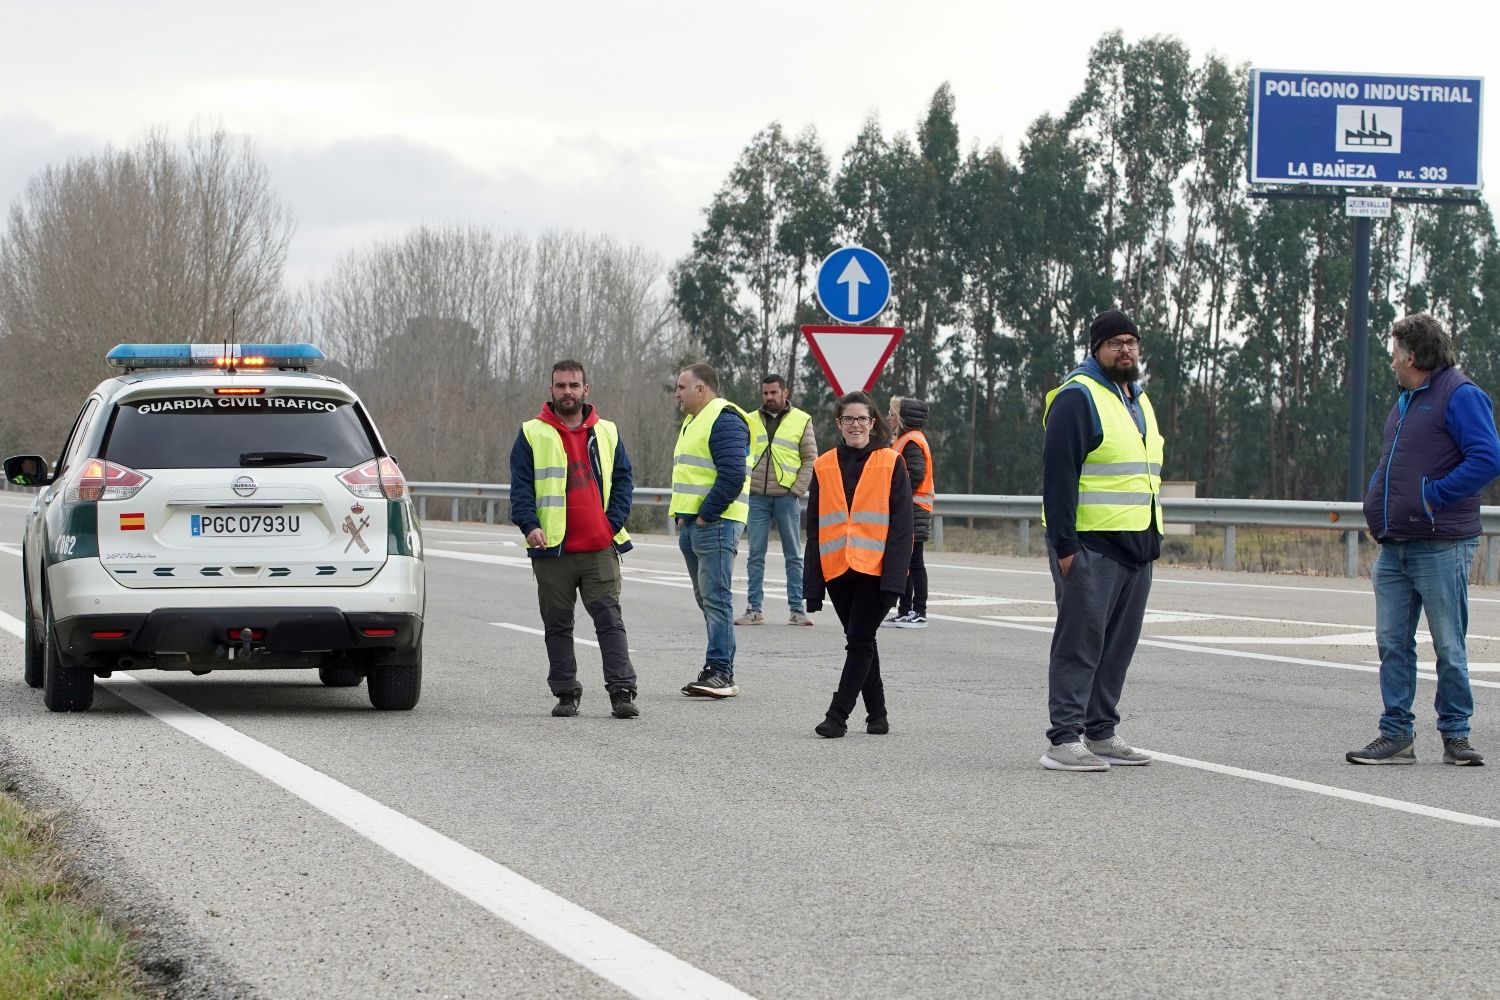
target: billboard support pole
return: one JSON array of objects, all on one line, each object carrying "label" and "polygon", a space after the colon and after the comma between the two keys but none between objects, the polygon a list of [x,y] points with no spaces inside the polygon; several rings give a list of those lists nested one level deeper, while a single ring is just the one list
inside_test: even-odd
[{"label": "billboard support pole", "polygon": [[1350,316],[1350,391],[1349,454],[1347,500],[1362,501],[1365,493],[1363,460],[1365,448],[1366,407],[1368,372],[1368,325],[1371,273],[1371,240],[1372,222],[1369,217],[1357,217],[1353,220],[1354,252]]}]

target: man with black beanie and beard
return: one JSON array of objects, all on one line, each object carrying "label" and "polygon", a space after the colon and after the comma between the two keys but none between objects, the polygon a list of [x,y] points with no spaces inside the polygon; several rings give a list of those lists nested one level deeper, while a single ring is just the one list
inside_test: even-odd
[{"label": "man with black beanie and beard", "polygon": [[1134,320],[1120,310],[1108,310],[1095,317],[1089,329],[1089,356],[1047,397],[1044,412],[1043,511],[1057,610],[1049,667],[1049,745],[1040,763],[1049,770],[1108,771],[1112,765],[1146,765],[1152,758],[1124,742],[1114,731],[1120,719],[1117,707],[1127,671],[1138,641],[1152,577],[1152,563],[1160,554],[1163,519],[1159,500],[1164,443],[1150,402],[1140,384],[1140,336]]}]

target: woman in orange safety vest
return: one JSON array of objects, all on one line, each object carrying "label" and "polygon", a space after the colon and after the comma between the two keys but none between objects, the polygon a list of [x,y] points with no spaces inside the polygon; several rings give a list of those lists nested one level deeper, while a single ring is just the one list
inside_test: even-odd
[{"label": "woman in orange safety vest", "polygon": [[912,489],[905,465],[889,446],[890,435],[870,396],[859,391],[845,394],[834,407],[841,443],[817,458],[808,497],[804,567],[804,594],[808,613],[820,611],[825,593],[831,599],[846,634],[846,657],[840,682],[824,719],[814,731],[827,739],[845,736],[848,718],[862,694],[867,714],[867,733],[884,735],[889,729],[876,637],[881,623],[903,594],[913,545]]}]

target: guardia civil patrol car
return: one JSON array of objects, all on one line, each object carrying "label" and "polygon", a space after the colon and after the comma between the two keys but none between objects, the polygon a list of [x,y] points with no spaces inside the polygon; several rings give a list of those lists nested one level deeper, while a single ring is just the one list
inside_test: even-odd
[{"label": "guardia civil patrol car", "polygon": [[420,699],[425,581],[420,530],[402,474],[357,395],[340,381],[311,371],[326,358],[313,344],[181,345],[123,344],[106,355],[120,374],[98,385],[85,401],[54,466],[36,454],[5,459],[8,481],[42,491],[27,514],[23,543],[25,678],[52,711],[84,711],[92,702],[95,679],[117,670],[183,670],[198,674],[244,668],[315,668],[325,686],[356,686],[367,677],[370,702],[378,709],[411,709]]}]

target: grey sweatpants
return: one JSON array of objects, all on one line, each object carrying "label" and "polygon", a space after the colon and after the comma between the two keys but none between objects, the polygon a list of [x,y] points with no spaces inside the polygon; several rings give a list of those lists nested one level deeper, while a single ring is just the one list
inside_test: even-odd
[{"label": "grey sweatpants", "polygon": [[1120,719],[1117,706],[1140,633],[1152,578],[1151,563],[1133,569],[1086,548],[1079,549],[1066,579],[1061,576],[1056,555],[1049,546],[1049,562],[1054,580],[1057,614],[1049,666],[1049,739],[1054,745],[1078,740],[1081,735],[1096,741],[1111,738]]}]

